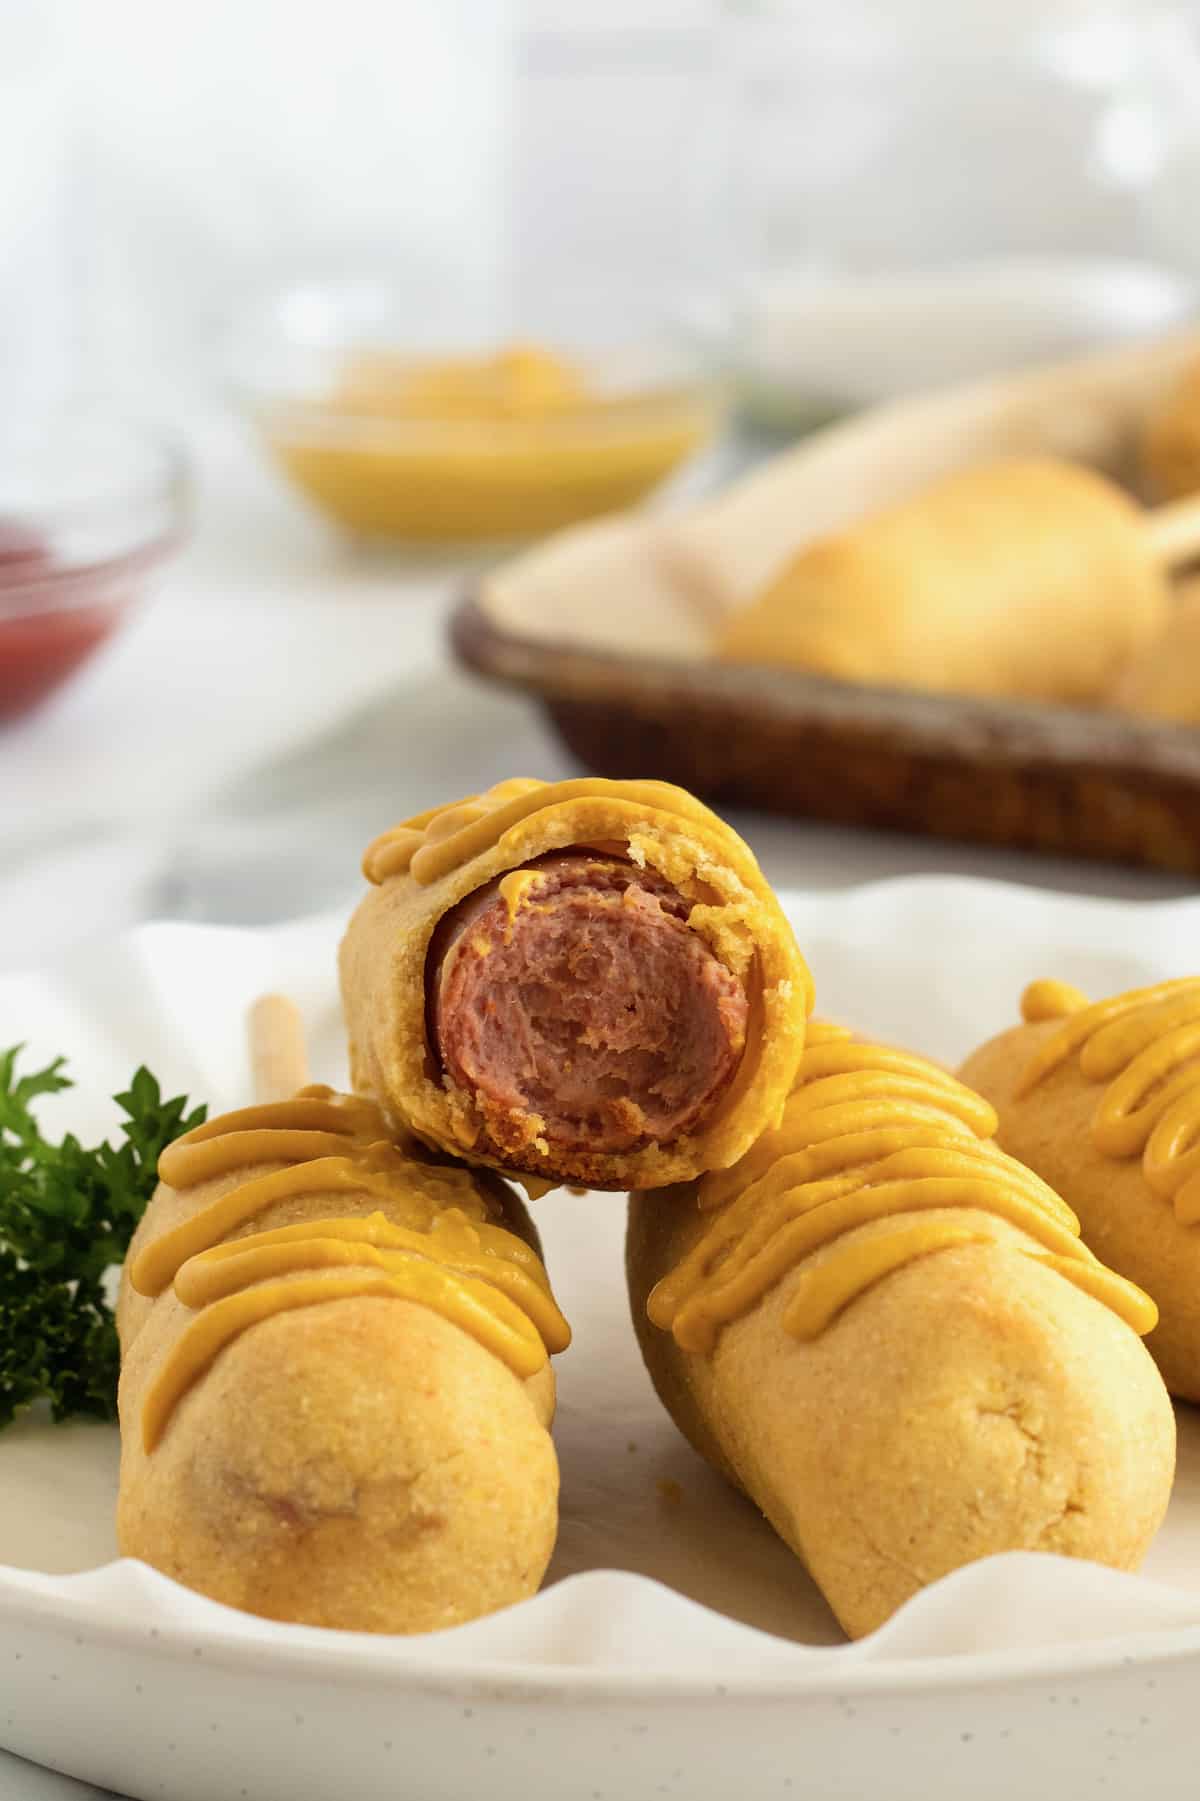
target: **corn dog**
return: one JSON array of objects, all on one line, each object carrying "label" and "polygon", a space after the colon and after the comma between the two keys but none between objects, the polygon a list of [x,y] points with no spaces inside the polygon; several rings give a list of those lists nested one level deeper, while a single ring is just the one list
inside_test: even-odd
[{"label": "corn dog", "polygon": [[1134,1568],[1163,1518],[1174,1469],[1174,1420],[1166,1392],[1138,1336],[1155,1322],[1154,1304],[1090,1255],[1064,1202],[989,1141],[996,1119],[989,1105],[935,1066],[899,1050],[859,1042],[837,1027],[814,1023],[781,1127],[765,1135],[734,1169],[659,1194],[631,1196],[626,1266],[635,1328],[658,1395],[694,1448],[745,1490],[807,1567],[849,1635],[869,1633],[923,1585],[991,1552],[1039,1548]]},{"label": "corn dog", "polygon": [[558,1473],[550,1435],[555,1388],[546,1353],[565,1347],[570,1334],[551,1294],[528,1215],[502,1182],[388,1142],[385,1122],[369,1102],[308,1086],[293,1097],[213,1119],[170,1146],[160,1161],[160,1185],[129,1250],[118,1309],[122,1451],[118,1530],[121,1549],[217,1600],[276,1619],[360,1630],[411,1633],[449,1626],[535,1592],[555,1543]]},{"label": "corn dog", "polygon": [[378,1102],[392,1126],[477,1163],[517,1171],[537,1188],[568,1181],[601,1188],[654,1187],[734,1162],[783,1107],[801,1049],[812,987],[789,926],[747,846],[705,806],[667,783],[584,780],[551,784],[514,779],[457,805],[418,816],[377,839],[363,859],[370,888],[350,923],[339,959],[354,1088]]},{"label": "corn dog", "polygon": [[1055,981],[1035,981],[1021,998],[1024,1023],[979,1048],[965,1063],[962,1075],[986,1095],[999,1114],[998,1141],[1058,1189],[1079,1214],[1089,1241],[1111,1266],[1152,1292],[1161,1316],[1146,1343],[1173,1395],[1200,1401],[1200,978],[1187,978],[1125,993],[1092,1005],[1078,989]]},{"label": "corn dog", "polygon": [[948,692],[1082,703],[1105,700],[1123,666],[1162,630],[1170,608],[1166,574],[1142,510],[1109,480],[1078,465],[1028,458],[970,468],[944,478],[922,493],[804,548],[748,606],[730,617],[717,635],[716,654],[726,661],[783,664],[843,680]]}]

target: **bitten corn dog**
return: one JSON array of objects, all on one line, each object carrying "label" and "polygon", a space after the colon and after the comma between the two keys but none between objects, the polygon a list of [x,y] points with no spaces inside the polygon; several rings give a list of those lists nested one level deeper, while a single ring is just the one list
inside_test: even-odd
[{"label": "bitten corn dog", "polygon": [[273,1618],[357,1630],[411,1633],[449,1626],[534,1593],[556,1540],[558,1471],[550,1435],[555,1386],[547,1358],[570,1338],[545,1276],[532,1227],[517,1198],[499,1181],[388,1143],[385,1123],[371,1104],[311,1086],[292,1097],[211,1120],[172,1145],[160,1161],[161,1184],[132,1244],[120,1294],[122,1462],[117,1528],[121,1549],[219,1601]]},{"label": "bitten corn dog", "polygon": [[[751,604],[728,619],[717,635],[716,654],[727,661],[783,664],[844,680],[967,694],[1078,702],[1102,701],[1125,664],[1161,631],[1170,607],[1165,567],[1183,552],[1167,514],[1148,515],[1107,479],[1081,466],[1030,458],[969,468],[945,478],[922,493],[804,548]],[[1196,551],[1196,523],[1190,524],[1189,545]]]},{"label": "bitten corn dog", "polygon": [[1076,1220],[1054,1192],[992,1144],[993,1110],[941,1069],[905,1052],[859,1042],[834,1026],[815,1024],[780,1128],[765,1135],[734,1169],[660,1194],[631,1196],[627,1261],[633,1318],[648,1369],[665,1406],[697,1450],[743,1488],[805,1564],[850,1635],[869,1633],[923,1585],[991,1552],[1037,1548],[1133,1568],[1165,1513],[1174,1468],[1174,1421],[1167,1394],[1138,1336],[1155,1323],[1153,1302],[1097,1262],[1079,1241]]},{"label": "bitten corn dog", "polygon": [[363,861],[371,888],[351,921],[341,950],[341,978],[355,1089],[376,1099],[392,1126],[478,1163],[515,1170],[543,1188],[565,1180],[602,1188],[653,1187],[731,1164],[782,1110],[799,1057],[811,998],[810,979],[787,922],[748,848],[722,821],[684,791],[663,783],[588,779],[551,784],[513,779],[467,801],[418,816],[376,840]]},{"label": "bitten corn dog", "polygon": [[966,1062],[962,1074],[994,1104],[999,1116],[998,1141],[1061,1191],[1079,1215],[1089,1241],[1112,1267],[1150,1290],[1158,1305],[1161,1320],[1146,1341],[1172,1394],[1200,1402],[1200,977],[1135,990],[1091,1005],[1079,990],[1053,980],[1033,983],[1021,999],[1024,1023],[982,1046]]}]

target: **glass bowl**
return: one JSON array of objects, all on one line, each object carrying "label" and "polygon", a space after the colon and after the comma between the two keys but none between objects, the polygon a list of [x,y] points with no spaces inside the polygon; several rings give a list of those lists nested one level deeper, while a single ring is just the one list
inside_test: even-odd
[{"label": "glass bowl", "polygon": [[446,345],[408,327],[400,288],[376,279],[294,283],[252,304],[233,332],[227,359],[238,405],[287,479],[336,524],[355,535],[431,544],[529,537],[640,501],[713,435],[720,417],[721,391],[678,347],[647,345],[590,348],[567,344]]},{"label": "glass bowl", "polygon": [[29,712],[62,685],[112,635],[146,591],[149,578],[182,537],[187,479],[182,457],[173,447],[133,424],[90,413],[73,412],[52,418],[34,429],[0,430],[0,724]]}]

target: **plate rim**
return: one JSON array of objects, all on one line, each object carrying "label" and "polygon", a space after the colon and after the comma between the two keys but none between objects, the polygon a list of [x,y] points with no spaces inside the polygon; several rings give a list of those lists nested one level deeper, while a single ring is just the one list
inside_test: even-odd
[{"label": "plate rim", "polygon": [[[200,1646],[208,1668],[261,1670],[268,1655],[273,1674],[286,1670],[322,1684],[386,1683],[422,1693],[471,1692],[485,1699],[537,1701],[550,1690],[578,1700],[689,1703],[714,1698],[745,1703],[791,1701],[807,1696],[916,1694],[949,1689],[985,1689],[1053,1678],[1074,1679],[1116,1674],[1126,1668],[1179,1664],[1200,1657],[1200,1624],[1150,1628],[1072,1643],[901,1657],[871,1656],[873,1641],[905,1613],[964,1573],[958,1570],[915,1596],[874,1635],[834,1646],[800,1646],[754,1627],[744,1630],[799,1654],[795,1670],[698,1672],[468,1657],[457,1662],[421,1660],[420,1647],[434,1639],[442,1645],[480,1622],[473,1621],[425,1635],[371,1634],[265,1620],[198,1595],[136,1559],[118,1559],[80,1576],[36,1579],[62,1585],[43,1596],[8,1579],[29,1574],[0,1564],[0,1626],[13,1623],[79,1638],[81,1626],[94,1646],[193,1662]],[[62,1591],[70,1585],[124,1568],[148,1574],[165,1593],[175,1592],[188,1608],[188,1618],[123,1618],[90,1598]],[[649,1577],[625,1571],[600,1570],[576,1574],[486,1618],[494,1620],[557,1593],[560,1597],[596,1578],[620,1577],[637,1586],[661,1591],[699,1611],[728,1618]],[[1052,1553],[1001,1553],[1046,1558],[1068,1566],[1074,1561]],[[1110,1572],[1121,1580],[1142,1581],[1135,1573]],[[999,1560],[994,1556],[967,1567],[974,1571]]]}]

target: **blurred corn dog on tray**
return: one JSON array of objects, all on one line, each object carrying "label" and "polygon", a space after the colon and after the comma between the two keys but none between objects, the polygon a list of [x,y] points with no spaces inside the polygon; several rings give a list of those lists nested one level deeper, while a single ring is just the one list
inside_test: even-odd
[{"label": "blurred corn dog on tray", "polygon": [[614,778],[646,773],[682,784],[721,805],[1180,871],[1200,866],[1200,332],[1195,332],[881,407],[809,437],[686,513],[625,513],[560,533],[489,572],[456,611],[451,630],[456,654],[471,670],[534,697],[586,768]]}]

